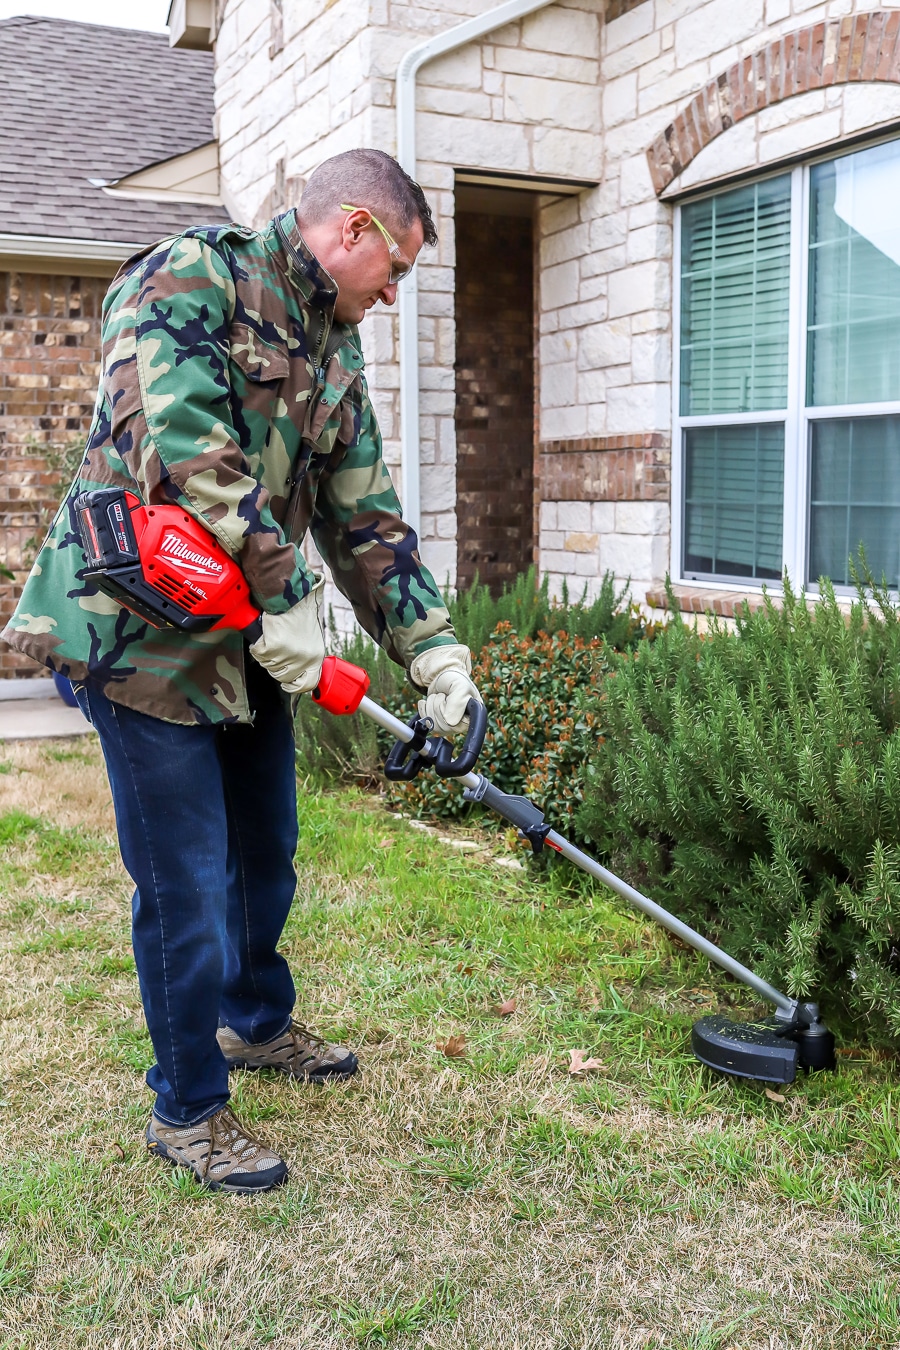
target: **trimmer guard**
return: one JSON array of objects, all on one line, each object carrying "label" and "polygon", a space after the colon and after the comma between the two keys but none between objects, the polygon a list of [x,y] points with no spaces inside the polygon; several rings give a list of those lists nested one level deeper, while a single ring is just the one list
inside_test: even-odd
[{"label": "trimmer guard", "polygon": [[699,1061],[717,1072],[777,1084],[792,1083],[796,1077],[799,1054],[798,1045],[791,1037],[790,1028],[772,1018],[750,1023],[738,1022],[721,1015],[709,1015],[697,1021],[692,1028],[692,1051]]}]

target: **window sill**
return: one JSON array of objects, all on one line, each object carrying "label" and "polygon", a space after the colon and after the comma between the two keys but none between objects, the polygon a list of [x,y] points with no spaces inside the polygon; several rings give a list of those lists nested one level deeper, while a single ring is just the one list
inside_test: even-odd
[{"label": "window sill", "polygon": [[[779,590],[768,589],[765,594],[757,589],[742,591],[731,588],[703,587],[686,583],[672,584],[671,588],[681,614],[712,615],[733,620],[736,611],[747,605],[752,613],[764,608],[767,599],[777,608],[781,608],[782,596]],[[656,611],[668,611],[668,600],[664,586],[657,586],[648,590],[645,597],[648,607]],[[836,599],[840,608],[849,612],[855,597],[848,595],[838,595]],[[817,593],[807,592],[806,597],[808,604],[815,604],[820,598]]]},{"label": "window sill", "polygon": [[[687,584],[674,584],[671,589],[681,613],[712,614],[726,618],[734,618],[735,611],[746,604],[753,611],[763,608],[767,597],[757,590],[744,591],[706,587],[701,588]],[[666,611],[669,604],[665,588],[655,587],[646,592],[646,602],[652,609]],[[781,593],[769,591],[766,596],[778,607],[781,603]]]}]

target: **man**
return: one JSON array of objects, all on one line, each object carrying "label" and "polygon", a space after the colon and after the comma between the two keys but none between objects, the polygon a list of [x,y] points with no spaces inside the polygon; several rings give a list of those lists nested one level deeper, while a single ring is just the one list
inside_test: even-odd
[{"label": "man", "polygon": [[[423,245],[437,240],[425,195],[392,158],[373,149],[337,155],[311,175],[299,208],[278,216],[261,234],[238,226],[198,227],[147,249],[122,267],[104,302],[102,385],[82,467],[51,528],[4,638],[13,646],[72,679],[80,705],[99,733],[113,794],[122,859],[134,882],[133,941],[143,1005],[156,1059],[146,1080],[157,1096],[147,1133],[148,1147],[216,1188],[255,1193],[282,1182],[286,1163],[239,1122],[228,1107],[228,1067],[272,1067],[306,1080],[349,1076],[357,1070],[356,1056],[292,1021],[295,990],[286,962],[276,949],[294,893],[297,811],[290,697],[315,688],[325,653],[321,608],[322,578],[311,571],[298,547],[308,528],[363,627],[408,671],[439,734],[458,735],[474,690],[469,652],[458,644],[434,580],[423,566],[383,462],[376,419],[367,395],[357,325],[378,300],[390,306]],[[155,629],[99,592],[88,578],[72,505],[79,491],[120,484],[151,504],[176,503],[206,526],[242,567],[262,616],[262,635],[248,650],[241,634],[225,631],[194,635]]]}]

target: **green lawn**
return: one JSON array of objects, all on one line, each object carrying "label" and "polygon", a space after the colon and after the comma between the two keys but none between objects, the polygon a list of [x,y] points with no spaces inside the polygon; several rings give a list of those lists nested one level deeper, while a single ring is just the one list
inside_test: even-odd
[{"label": "green lawn", "polygon": [[[794,1350],[900,1346],[900,1138],[895,1061],[843,1046],[837,1074],[805,1079],[772,1098],[761,1087],[714,1078],[688,1055],[690,1021],[715,1007],[752,1008],[741,990],[577,875],[558,869],[541,878],[500,865],[510,854],[500,837],[461,829],[479,848],[466,852],[390,813],[371,795],[302,793],[298,895],[285,943],[298,979],[300,1017],[359,1048],[363,1071],[353,1084],[318,1089],[263,1075],[235,1075],[236,1109],[290,1159],[289,1186],[257,1200],[211,1195],[146,1155],[141,1141],[150,1103],[141,1078],[150,1061],[128,941],[128,883],[119,865],[98,748],[86,742],[7,746],[0,768],[0,1075],[0,1350],[24,1347],[325,1350],[379,1345],[497,1350],[727,1350]],[[571,1049],[585,1050],[603,1066],[580,1079],[567,1073]],[[466,1037],[463,1057],[445,1055],[447,1038]]]}]

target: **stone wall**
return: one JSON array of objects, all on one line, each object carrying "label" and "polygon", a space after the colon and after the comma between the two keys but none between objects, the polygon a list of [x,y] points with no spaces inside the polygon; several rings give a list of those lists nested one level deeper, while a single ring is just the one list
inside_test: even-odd
[{"label": "stone wall", "polygon": [[[441,580],[454,577],[456,520],[454,168],[477,168],[560,176],[599,183],[576,196],[542,198],[538,220],[540,284],[539,473],[541,565],[557,587],[564,576],[581,577],[593,590],[607,567],[631,579],[638,596],[669,567],[669,481],[672,405],[673,203],[663,198],[755,164],[766,164],[900,121],[900,96],[895,81],[897,4],[829,0],[563,0],[425,67],[420,74],[417,123],[419,175],[434,206],[442,243],[420,266],[423,553]],[[247,219],[298,192],[311,168],[330,153],[358,144],[395,148],[394,80],[400,55],[419,40],[485,9],[479,0],[425,0],[415,5],[388,0],[283,0],[281,45],[273,41],[272,13],[260,0],[226,0],[217,49],[217,100],[224,180],[238,212]],[[362,328],[373,397],[384,429],[388,463],[399,463],[396,322],[385,313],[373,315]]]},{"label": "stone wall", "polygon": [[[597,178],[601,171],[599,64],[602,0],[567,0],[427,66],[419,75],[418,174],[432,204],[441,240],[436,250],[425,252],[419,264],[422,554],[441,582],[456,578],[455,295],[454,166]],[[341,0],[308,4],[285,0],[282,7],[283,46],[271,55],[272,12],[257,0],[226,0],[216,47],[218,124],[223,178],[233,210],[243,219],[257,219],[296,196],[311,169],[330,154],[364,143],[395,149],[394,83],[399,57],[416,42],[484,10],[477,0],[407,4],[391,0]],[[399,474],[398,355],[395,316],[375,310],[362,327],[368,379],[385,440],[385,459]],[[279,163],[284,192],[280,203],[273,194]]]},{"label": "stone wall", "polygon": [[[0,272],[0,560],[15,574],[13,583],[0,577],[0,629],[10,616],[39,542],[48,524],[67,479],[67,468],[89,430],[99,371],[100,311],[108,280]],[[29,659],[0,644],[0,676],[41,674],[41,670]]]},{"label": "stone wall", "polygon": [[647,153],[656,194],[661,195],[710,143],[743,120],[794,97],[849,84],[900,84],[900,10],[853,14],[799,28],[761,46],[756,51],[724,69],[695,96],[656,139]]},{"label": "stone wall", "polygon": [[[873,81],[894,79],[896,12],[857,0],[744,0],[646,0],[635,5],[614,4],[601,30],[600,83],[602,96],[603,182],[595,191],[545,206],[542,212],[541,429],[543,448],[541,557],[556,586],[576,569],[594,589],[607,566],[632,580],[638,597],[669,568],[669,473],[672,402],[673,205],[658,194],[699,186],[757,164],[761,167],[900,121],[900,90]],[[649,436],[654,443],[650,492],[628,483],[630,469],[622,464],[622,443],[641,446]],[[731,92],[730,114],[722,90]]]}]

